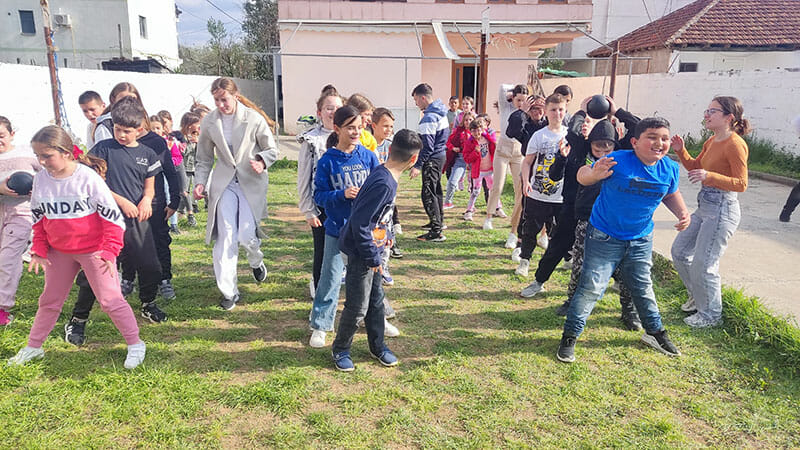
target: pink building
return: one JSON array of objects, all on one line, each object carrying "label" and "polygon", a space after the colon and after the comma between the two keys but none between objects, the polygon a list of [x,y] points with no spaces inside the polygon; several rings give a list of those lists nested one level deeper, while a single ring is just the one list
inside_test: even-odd
[{"label": "pink building", "polygon": [[[411,128],[415,128],[420,114],[410,97],[411,90],[420,82],[427,82],[433,87],[435,96],[446,102],[451,95],[469,95],[495,102],[501,83],[528,83],[529,67],[542,50],[573,39],[589,31],[592,12],[592,0],[411,0],[405,1],[279,0],[279,15],[283,104],[286,130],[293,134],[296,120],[301,114],[315,114],[314,104],[323,85],[332,84],[344,95],[359,92],[370,98],[375,105],[391,108],[397,117],[396,129],[404,127],[407,119]],[[489,14],[491,42],[487,47],[486,93],[480,91],[480,71],[477,65],[480,45],[482,14]],[[487,112],[497,117],[495,109],[487,106]]]}]

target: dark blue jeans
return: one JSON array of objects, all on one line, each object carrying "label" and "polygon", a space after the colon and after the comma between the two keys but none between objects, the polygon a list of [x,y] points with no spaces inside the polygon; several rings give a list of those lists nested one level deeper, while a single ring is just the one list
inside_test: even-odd
[{"label": "dark blue jeans", "polygon": [[583,266],[578,287],[571,300],[564,327],[564,335],[578,337],[583,330],[586,321],[596,303],[603,296],[610,278],[619,265],[625,285],[629,288],[633,301],[640,316],[644,329],[648,332],[657,332],[663,329],[661,319],[651,281],[650,272],[652,265],[652,233],[639,239],[624,241],[612,237],[589,224],[586,234]]},{"label": "dark blue jeans", "polygon": [[332,345],[332,352],[337,353],[350,350],[354,335],[357,330],[357,319],[365,316],[365,324],[370,350],[378,356],[384,349],[384,293],[382,285],[382,277],[365,264],[362,258],[350,257],[348,261],[345,282],[346,298],[336,337]]}]

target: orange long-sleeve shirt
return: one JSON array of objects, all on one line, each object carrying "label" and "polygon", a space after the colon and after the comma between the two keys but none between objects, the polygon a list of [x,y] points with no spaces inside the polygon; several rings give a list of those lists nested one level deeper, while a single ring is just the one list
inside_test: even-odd
[{"label": "orange long-sleeve shirt", "polygon": [[743,192],[747,189],[748,177],[747,161],[749,152],[747,144],[739,135],[734,133],[727,139],[717,142],[714,135],[706,141],[701,152],[696,158],[692,158],[686,149],[676,152],[683,166],[688,170],[701,168],[707,171],[707,178],[703,181],[703,185],[728,191]]}]

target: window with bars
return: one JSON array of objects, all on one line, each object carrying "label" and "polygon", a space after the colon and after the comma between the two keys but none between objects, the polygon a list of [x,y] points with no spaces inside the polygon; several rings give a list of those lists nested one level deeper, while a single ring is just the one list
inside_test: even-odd
[{"label": "window with bars", "polygon": [[34,14],[32,10],[19,10],[20,23],[21,29],[21,33],[27,35],[35,35],[36,33]]}]

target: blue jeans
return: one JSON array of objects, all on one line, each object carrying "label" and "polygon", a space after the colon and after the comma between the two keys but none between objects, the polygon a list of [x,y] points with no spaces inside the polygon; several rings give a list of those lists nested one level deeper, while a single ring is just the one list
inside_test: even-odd
[{"label": "blue jeans", "polygon": [[467,165],[460,153],[457,153],[455,157],[450,176],[447,181],[446,192],[444,203],[452,203],[453,198],[459,182],[463,178]]},{"label": "blue jeans", "polygon": [[333,327],[340,293],[342,271],[344,267],[343,259],[339,249],[338,238],[326,234],[325,239],[322,265],[313,303],[310,321],[310,329],[328,332],[333,331]]},{"label": "blue jeans", "polygon": [[384,295],[381,275],[370,268],[361,258],[353,257],[348,260],[346,279],[345,283],[346,293],[346,298],[336,337],[332,345],[332,352],[337,353],[350,350],[354,334],[358,330],[357,321],[360,317],[364,317],[369,347],[373,354],[378,355],[384,350]]},{"label": "blue jeans", "polygon": [[671,249],[671,253],[675,267],[690,295],[694,299],[697,310],[704,318],[714,321],[721,319],[722,315],[721,286],[719,271],[719,261],[727,246],[729,240],[737,228],[741,217],[740,208],[736,193],[703,186],[698,195],[698,209],[692,214],[690,226],[676,236]]},{"label": "blue jeans", "polygon": [[586,234],[583,265],[579,283],[570,305],[564,327],[564,335],[578,337],[583,330],[586,321],[596,303],[603,295],[610,279],[616,268],[620,267],[625,285],[629,288],[634,303],[639,313],[644,329],[648,332],[657,332],[663,328],[650,277],[652,249],[652,234],[638,239],[627,241],[616,239],[595,228],[590,223]]}]

